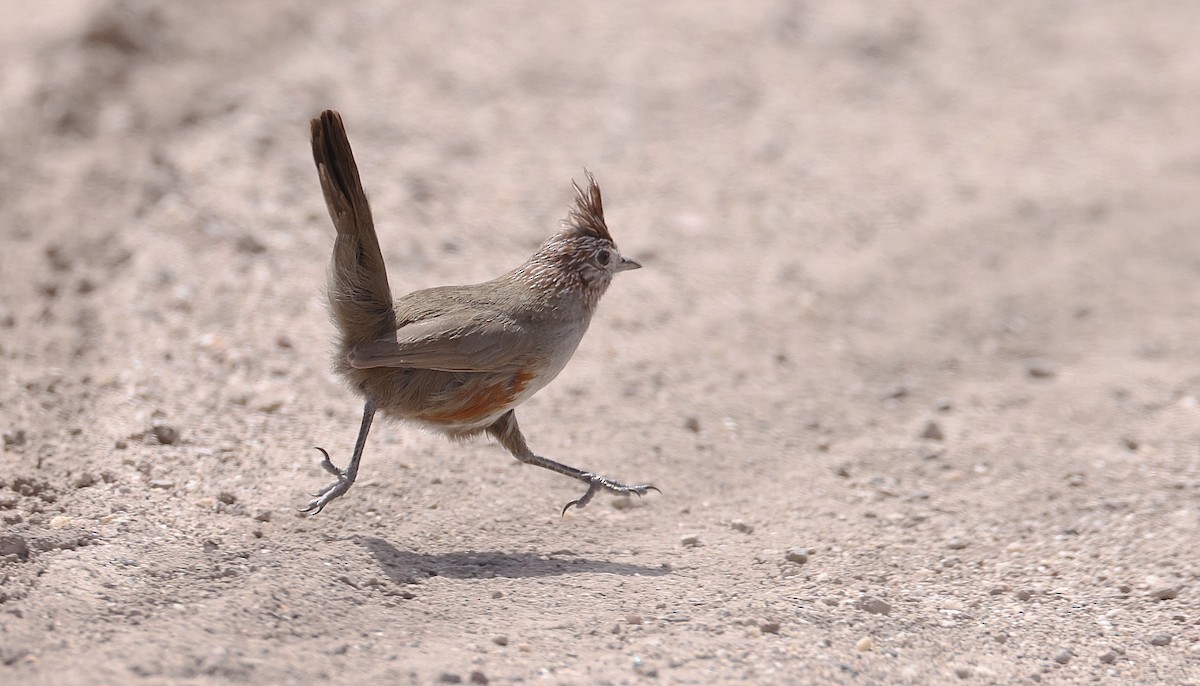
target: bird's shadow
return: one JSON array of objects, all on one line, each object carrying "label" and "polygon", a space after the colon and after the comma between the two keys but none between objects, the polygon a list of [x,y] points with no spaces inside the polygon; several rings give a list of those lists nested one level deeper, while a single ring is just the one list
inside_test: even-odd
[{"label": "bird's shadow", "polygon": [[568,551],[562,551],[549,555],[530,553],[493,551],[468,551],[437,554],[423,554],[400,550],[387,541],[376,537],[356,537],[356,542],[366,548],[375,558],[383,572],[397,584],[413,583],[423,577],[436,576],[464,579],[507,578],[523,578],[586,573],[656,576],[666,575],[671,571],[668,565],[650,566],[590,559],[576,556]]}]

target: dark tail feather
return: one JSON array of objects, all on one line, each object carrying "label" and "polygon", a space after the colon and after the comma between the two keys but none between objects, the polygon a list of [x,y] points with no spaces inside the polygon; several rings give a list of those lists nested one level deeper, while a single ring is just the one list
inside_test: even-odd
[{"label": "dark tail feather", "polygon": [[332,110],[327,110],[311,122],[313,156],[330,216],[337,231],[328,286],[328,295],[332,316],[341,334],[345,351],[395,328],[392,300],[385,267],[368,203],[340,114]]}]

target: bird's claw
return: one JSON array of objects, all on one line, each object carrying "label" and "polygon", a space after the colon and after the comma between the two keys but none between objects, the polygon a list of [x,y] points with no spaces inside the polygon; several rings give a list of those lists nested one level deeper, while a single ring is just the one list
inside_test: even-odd
[{"label": "bird's claw", "polygon": [[580,509],[586,506],[601,489],[620,495],[636,494],[640,497],[652,490],[661,494],[661,490],[650,484],[644,484],[632,486],[620,483],[599,475],[589,474],[590,486],[583,496],[566,504],[562,510],[560,516],[564,516],[567,511],[573,507]]},{"label": "bird's claw", "polygon": [[321,452],[323,456],[320,466],[326,471],[336,476],[343,477],[343,472],[337,468],[332,462],[327,451],[320,447],[315,447],[315,449]]},{"label": "bird's claw", "polygon": [[316,493],[312,494],[313,498],[305,507],[299,508],[299,512],[306,513],[314,516],[320,513],[328,503],[347,492],[353,482],[344,471],[337,468],[332,462],[327,452],[322,447],[315,448],[323,454],[323,459],[320,465],[323,469],[337,477],[336,481],[327,485]]}]

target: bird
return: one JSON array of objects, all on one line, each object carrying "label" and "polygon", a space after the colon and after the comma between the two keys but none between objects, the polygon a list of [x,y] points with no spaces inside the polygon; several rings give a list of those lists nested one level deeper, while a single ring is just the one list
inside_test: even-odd
[{"label": "bird", "polygon": [[562,507],[562,517],[571,507],[584,508],[599,491],[640,496],[659,489],[651,484],[628,485],[596,473],[575,468],[533,453],[521,431],[514,410],[555,378],[571,358],[586,331],[600,299],[618,273],[641,268],[638,262],[620,254],[605,221],[600,186],[588,170],[585,189],[573,181],[575,201],[559,228],[523,264],[493,280],[476,284],[427,288],[393,299],[371,212],[340,113],[328,109],[311,121],[312,151],[326,205],[336,231],[327,286],[328,307],[336,332],[333,369],[364,401],[361,424],[347,468],[338,469],[322,447],[321,467],[336,479],[316,492],[300,512],[317,515],[332,501],[347,493],[357,478],[367,438],[376,414],[426,427],[456,442],[487,433],[522,463],[542,467],[588,484],[585,494]]}]

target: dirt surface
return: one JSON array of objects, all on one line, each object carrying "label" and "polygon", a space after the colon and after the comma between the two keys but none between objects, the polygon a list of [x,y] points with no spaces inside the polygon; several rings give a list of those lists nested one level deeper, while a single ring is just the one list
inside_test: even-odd
[{"label": "dirt surface", "polygon": [[[762,683],[779,684],[1200,683],[1200,40],[1200,2],[815,2],[491,3],[154,2],[2,2],[0,59],[0,684]],[[580,484],[518,463],[488,440],[457,445],[405,425],[376,424],[357,486],[316,518],[294,512],[326,479],[312,445],[347,459],[362,407],[328,370],[331,330],[320,296],[332,235],[307,144],[308,120],[327,106],[343,112],[375,210],[394,291],[488,279],[518,264],[555,228],[586,165],[603,185],[610,226],[623,251],[647,267],[618,277],[570,366],[517,414],[535,450],[574,465],[663,489],[635,501],[606,497],[560,518]]]}]

